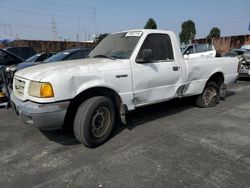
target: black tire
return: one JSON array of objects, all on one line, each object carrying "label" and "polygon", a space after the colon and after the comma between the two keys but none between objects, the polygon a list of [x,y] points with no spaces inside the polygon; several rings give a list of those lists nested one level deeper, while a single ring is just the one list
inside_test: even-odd
[{"label": "black tire", "polygon": [[88,99],[81,104],[78,108],[75,118],[73,127],[75,136],[77,140],[81,143],[82,143],[91,148],[96,147],[102,144],[107,140],[111,133],[114,125],[115,119],[115,111],[113,103],[109,98],[101,96],[97,96]]},{"label": "black tire", "polygon": [[212,107],[216,106],[219,102],[220,97],[220,93],[219,88],[215,82],[211,82],[207,83],[201,95],[198,96],[196,100],[196,106],[203,108]]}]

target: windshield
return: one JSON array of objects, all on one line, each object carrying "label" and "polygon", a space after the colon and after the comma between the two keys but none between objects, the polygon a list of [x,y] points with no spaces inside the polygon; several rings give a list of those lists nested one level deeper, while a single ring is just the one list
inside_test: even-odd
[{"label": "windshield", "polygon": [[142,32],[124,32],[122,33],[114,34],[110,35],[103,39],[99,45],[90,53],[89,57],[93,58],[98,57],[111,57],[117,59],[129,59],[139,39],[142,34]]},{"label": "windshield", "polygon": [[70,52],[66,51],[58,53],[56,55],[52,56],[49,58],[43,61],[46,63],[58,61],[62,61],[64,58],[70,54]]}]

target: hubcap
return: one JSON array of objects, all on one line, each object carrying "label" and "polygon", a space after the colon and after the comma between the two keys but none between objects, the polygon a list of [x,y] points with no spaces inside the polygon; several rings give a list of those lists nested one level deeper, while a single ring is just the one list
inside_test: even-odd
[{"label": "hubcap", "polygon": [[203,98],[204,103],[206,106],[210,104],[217,95],[216,89],[212,87],[210,87],[206,89],[204,93]]},{"label": "hubcap", "polygon": [[104,136],[108,128],[108,126],[110,122],[110,112],[108,108],[104,107],[99,107],[95,112],[92,117],[91,127],[91,131],[92,135],[96,138],[100,138],[100,137]]}]

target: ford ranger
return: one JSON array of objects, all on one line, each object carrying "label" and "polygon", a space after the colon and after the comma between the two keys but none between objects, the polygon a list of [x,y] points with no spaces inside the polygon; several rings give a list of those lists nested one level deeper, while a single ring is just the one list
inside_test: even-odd
[{"label": "ford ranger", "polygon": [[13,92],[11,96],[12,106],[25,123],[33,125],[41,129],[50,129],[60,127],[66,128],[72,125],[74,133],[77,140],[89,147],[95,147],[105,142],[108,138],[113,128],[116,116],[118,116],[123,123],[126,123],[125,116],[127,112],[143,106],[169,100],[177,97],[196,96],[196,105],[200,107],[213,107],[219,102],[219,98],[225,95],[226,86],[234,82],[238,75],[238,59],[230,57],[220,58],[208,58],[184,59],[181,53],[178,39],[174,33],[170,31],[160,30],[131,30],[112,34],[106,37],[90,54],[88,59],[84,59],[39,65],[21,70],[16,73],[13,82]]}]

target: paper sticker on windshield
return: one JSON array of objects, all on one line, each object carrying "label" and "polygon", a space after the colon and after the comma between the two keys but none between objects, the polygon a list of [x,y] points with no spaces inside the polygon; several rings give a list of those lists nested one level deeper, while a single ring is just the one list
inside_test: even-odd
[{"label": "paper sticker on windshield", "polygon": [[69,52],[65,52],[62,54],[66,55],[71,54]]},{"label": "paper sticker on windshield", "polygon": [[129,37],[139,37],[143,34],[142,33],[141,31],[129,31],[131,32],[126,32],[128,33],[124,36]]}]

